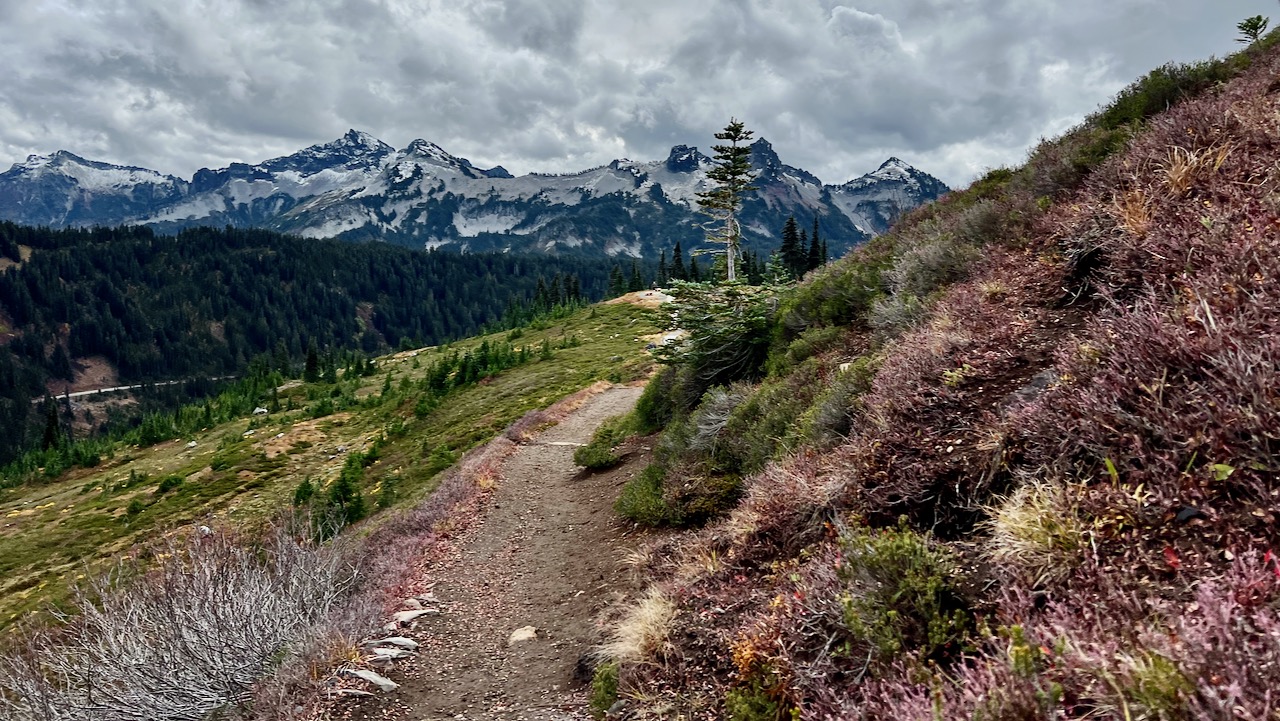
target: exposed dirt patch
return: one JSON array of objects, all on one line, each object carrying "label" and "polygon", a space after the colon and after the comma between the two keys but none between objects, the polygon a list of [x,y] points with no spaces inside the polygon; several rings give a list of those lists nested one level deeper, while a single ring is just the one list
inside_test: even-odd
[{"label": "exposed dirt patch", "polygon": [[[619,563],[622,553],[641,544],[643,537],[618,521],[611,508],[619,488],[647,464],[648,453],[632,453],[623,465],[607,473],[586,474],[571,461],[576,445],[587,442],[601,421],[630,410],[641,393],[641,388],[616,387],[593,398],[559,424],[536,435],[503,463],[501,483],[491,498],[484,521],[472,528],[428,573],[430,592],[440,600],[440,614],[422,618],[414,635],[423,645],[413,665],[389,673],[403,688],[350,710],[355,719],[409,718],[417,720],[588,719],[586,690],[582,673],[575,678],[575,666],[602,636],[596,622],[604,609],[635,591]],[[537,638],[508,646],[512,632],[528,625],[537,628]]]},{"label": "exposed dirt patch", "polygon": [[655,309],[662,304],[673,300],[672,296],[658,290],[648,290],[628,293],[603,303],[607,305],[626,303],[646,308]]},{"label": "exposed dirt patch", "polygon": [[63,381],[54,381],[50,383],[50,391],[56,395],[66,392],[76,392],[101,388],[113,387],[121,385],[116,368],[103,356],[97,355],[73,360],[74,380],[70,383]]},{"label": "exposed dirt patch", "polygon": [[29,260],[33,252],[33,248],[28,246],[19,245],[19,249],[20,261],[16,262],[9,258],[5,257],[0,257],[0,272],[12,267],[19,267],[28,260]]}]

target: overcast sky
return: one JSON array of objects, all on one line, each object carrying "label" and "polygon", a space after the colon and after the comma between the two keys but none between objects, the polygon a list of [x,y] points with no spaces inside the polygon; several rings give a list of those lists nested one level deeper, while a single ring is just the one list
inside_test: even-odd
[{"label": "overcast sky", "polygon": [[662,159],[673,144],[707,146],[732,115],[772,143],[784,161],[811,171],[828,183],[845,182],[894,154],[956,186],[985,169],[1020,162],[1037,140],[1066,130],[1136,77],[1165,62],[1197,60],[1234,51],[1237,21],[1253,14],[1280,15],[1273,0],[606,0],[4,0],[0,2],[0,170],[30,154],[65,149],[92,159],[147,167],[188,178],[200,167],[259,161],[337,138],[349,128],[364,130],[399,148],[421,136],[483,167],[500,164],[513,172],[578,170],[617,158]]}]

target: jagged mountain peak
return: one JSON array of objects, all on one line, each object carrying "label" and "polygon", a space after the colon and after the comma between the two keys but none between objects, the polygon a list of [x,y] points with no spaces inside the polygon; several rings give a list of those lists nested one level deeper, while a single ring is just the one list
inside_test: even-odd
[{"label": "jagged mountain peak", "polygon": [[753,168],[760,170],[781,167],[782,163],[780,158],[769,141],[762,137],[755,141],[750,145],[751,151],[751,161]]},{"label": "jagged mountain peak", "polygon": [[945,192],[946,186],[940,180],[920,170],[903,160],[895,156],[891,156],[874,171],[853,179],[840,187],[853,190],[887,182],[892,182],[931,190],[942,189],[937,192]]},{"label": "jagged mountain peak", "polygon": [[293,154],[267,160],[258,166],[270,172],[294,171],[306,176],[331,168],[355,169],[361,167],[375,167],[396,151],[393,147],[364,132],[351,129],[341,137],[331,142],[313,145]]},{"label": "jagged mountain peak", "polygon": [[710,160],[700,152],[696,146],[690,146],[681,144],[672,147],[666,160],[666,168],[673,173],[688,173],[696,171],[702,163]]}]

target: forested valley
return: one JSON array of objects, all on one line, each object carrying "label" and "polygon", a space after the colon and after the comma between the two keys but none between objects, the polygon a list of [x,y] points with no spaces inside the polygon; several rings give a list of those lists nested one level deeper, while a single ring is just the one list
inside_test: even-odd
[{"label": "forested valley", "polygon": [[[112,365],[121,383],[145,383],[240,375],[256,357],[287,375],[297,375],[310,349],[328,358],[437,344],[601,298],[622,273],[614,260],[512,254],[425,252],[379,244],[355,244],[293,237],[262,230],[197,228],[166,237],[140,227],[53,230],[0,223],[0,464],[41,443],[41,408],[34,401],[73,380],[84,359],[94,358]],[[149,401],[151,410],[211,393],[209,382],[159,388]],[[649,269],[629,263],[633,284]],[[114,419],[116,424],[136,422],[140,414]]]}]

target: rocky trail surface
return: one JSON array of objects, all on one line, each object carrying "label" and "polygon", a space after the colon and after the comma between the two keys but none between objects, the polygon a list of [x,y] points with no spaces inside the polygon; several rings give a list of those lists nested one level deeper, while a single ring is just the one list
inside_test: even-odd
[{"label": "rocky trail surface", "polygon": [[638,455],[609,473],[587,474],[573,463],[573,454],[605,419],[631,410],[642,389],[616,386],[594,397],[559,424],[545,430],[517,449],[503,464],[501,480],[488,505],[486,517],[463,536],[445,559],[434,564],[429,576],[428,613],[417,619],[413,635],[421,645],[412,663],[386,673],[401,687],[348,710],[353,719],[388,719],[489,721],[589,719],[587,694],[590,678],[578,662],[601,638],[596,621],[604,608],[632,590],[618,559],[642,540],[616,519],[611,507],[621,486],[644,466]]}]

